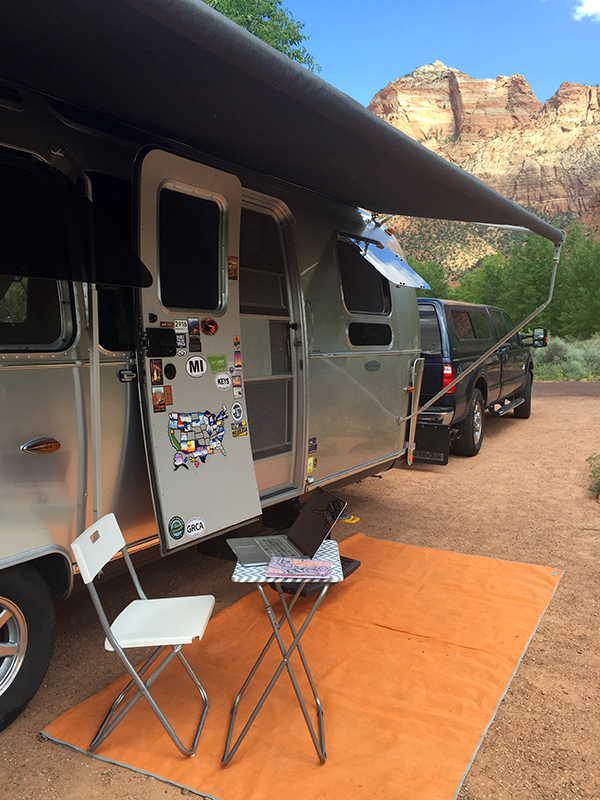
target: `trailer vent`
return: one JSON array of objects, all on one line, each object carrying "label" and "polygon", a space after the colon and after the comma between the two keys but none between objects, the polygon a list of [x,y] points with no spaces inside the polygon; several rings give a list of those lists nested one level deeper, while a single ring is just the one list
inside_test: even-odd
[{"label": "trailer vent", "polygon": [[292,378],[288,379],[246,380],[245,385],[246,401],[251,442],[254,461],[291,451],[292,447]]}]

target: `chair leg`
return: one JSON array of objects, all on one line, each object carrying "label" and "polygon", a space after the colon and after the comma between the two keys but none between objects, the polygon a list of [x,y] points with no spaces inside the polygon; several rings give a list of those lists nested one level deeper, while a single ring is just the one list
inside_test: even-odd
[{"label": "chair leg", "polygon": [[[181,645],[172,647],[170,654],[164,658],[145,680],[141,679],[144,673],[168,647],[159,647],[142,666],[136,671],[122,651],[119,654],[127,670],[131,676],[131,680],[113,703],[88,748],[89,752],[94,752],[97,748],[112,732],[141,696],[145,698],[177,748],[185,756],[194,756],[208,709],[208,697],[202,685],[181,652]],[[162,672],[176,655],[179,659],[201,695],[202,701],[202,713],[190,748],[185,747],[150,693],[148,688]],[[117,709],[135,683],[137,690],[122,709],[116,714]]]}]

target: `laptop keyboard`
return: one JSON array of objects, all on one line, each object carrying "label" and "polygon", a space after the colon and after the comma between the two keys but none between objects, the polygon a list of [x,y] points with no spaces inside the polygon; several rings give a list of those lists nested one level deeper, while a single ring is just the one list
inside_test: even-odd
[{"label": "laptop keyboard", "polygon": [[271,557],[281,556],[286,557],[298,557],[299,553],[298,549],[287,539],[281,536],[262,536],[260,539],[259,544],[266,554]]}]

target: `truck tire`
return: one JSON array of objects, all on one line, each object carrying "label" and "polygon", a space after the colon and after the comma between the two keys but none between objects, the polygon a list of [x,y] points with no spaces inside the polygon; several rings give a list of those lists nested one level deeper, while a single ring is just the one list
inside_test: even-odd
[{"label": "truck tire", "polygon": [[32,566],[25,564],[0,571],[0,730],[6,728],[21,712],[33,697],[44,677],[53,652],[56,623],[54,605],[48,586],[38,571]]},{"label": "truck tire", "polygon": [[517,396],[518,397],[524,397],[524,402],[518,406],[513,411],[513,416],[522,419],[528,419],[531,415],[531,403],[532,381],[531,373],[528,372],[525,386]]},{"label": "truck tire", "polygon": [[481,447],[484,432],[485,416],[485,407],[482,394],[479,389],[474,389],[467,416],[457,427],[458,436],[452,442],[453,453],[466,456],[473,456],[477,455]]}]

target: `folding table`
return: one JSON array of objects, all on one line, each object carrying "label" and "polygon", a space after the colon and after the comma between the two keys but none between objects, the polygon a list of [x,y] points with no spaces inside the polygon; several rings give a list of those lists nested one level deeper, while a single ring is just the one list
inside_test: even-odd
[{"label": "folding table", "polygon": [[[285,668],[287,671],[320,762],[324,763],[326,759],[324,740],[323,714],[321,702],[305,656],[301,646],[300,641],[331,584],[343,581],[343,575],[337,542],[325,539],[313,559],[330,561],[332,565],[331,577],[325,581],[321,578],[311,579],[267,578],[268,565],[245,567],[237,561],[231,581],[245,583],[254,583],[262,598],[273,632],[267,642],[236,697],[232,709],[230,723],[222,761],[223,766],[228,764],[242,742],[272,689]],[[281,660],[276,670],[234,744],[231,743],[238,706],[243,695],[272,644],[276,640],[281,654]],[[318,722],[318,737],[315,731],[290,662],[290,656],[297,650],[310,685],[316,703]],[[323,584],[300,627],[296,628],[290,613],[305,585],[315,581]],[[265,591],[264,584],[273,584],[283,608],[283,613],[278,621],[272,605]],[[281,583],[298,583],[297,588],[290,601],[286,600]],[[280,631],[286,621],[293,638],[290,646],[286,648]]]}]

